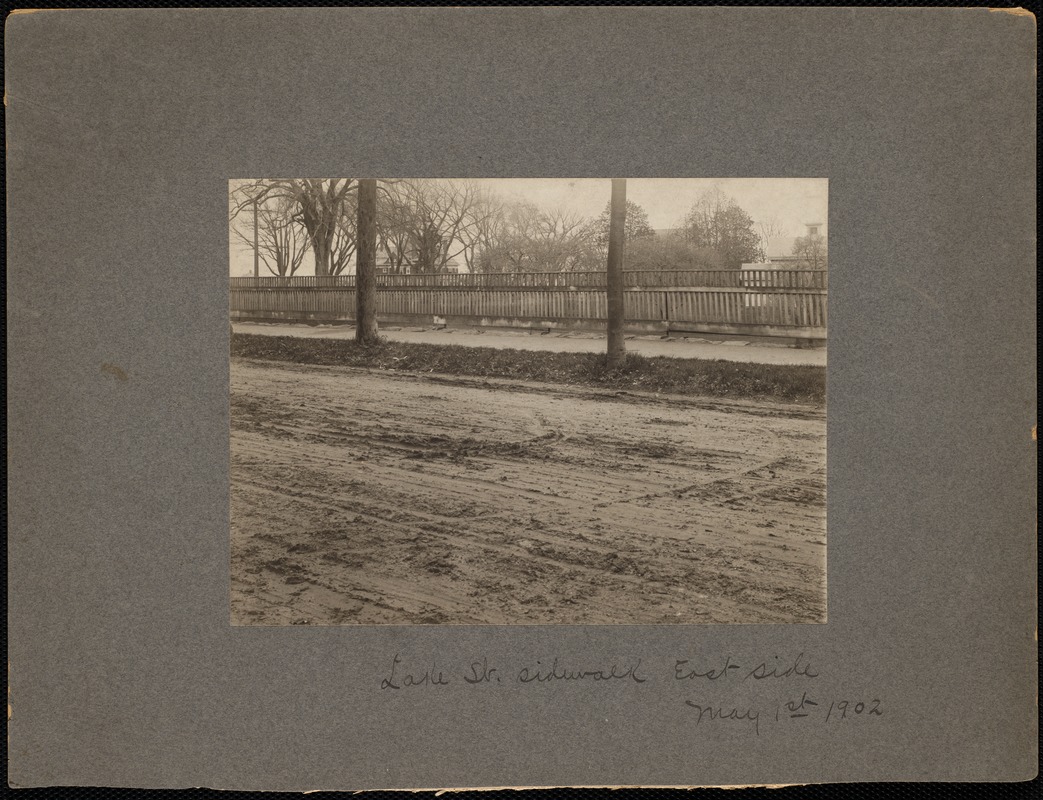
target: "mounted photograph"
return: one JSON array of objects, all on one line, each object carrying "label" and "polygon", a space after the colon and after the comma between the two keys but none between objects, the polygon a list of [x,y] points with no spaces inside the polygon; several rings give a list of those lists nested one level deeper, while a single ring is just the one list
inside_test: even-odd
[{"label": "mounted photograph", "polygon": [[827,618],[826,413],[828,258],[828,181],[824,178],[459,178],[243,178],[228,184],[230,355],[230,616],[235,626],[319,625],[744,624],[825,623]]}]

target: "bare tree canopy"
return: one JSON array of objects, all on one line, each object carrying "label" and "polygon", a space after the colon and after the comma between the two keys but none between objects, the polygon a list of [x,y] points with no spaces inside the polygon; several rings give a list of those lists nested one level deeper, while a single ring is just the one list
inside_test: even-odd
[{"label": "bare tree canopy", "polygon": [[232,230],[235,239],[252,249],[255,245],[253,214],[257,213],[257,238],[256,243],[259,260],[273,276],[291,277],[299,270],[309,246],[306,232],[296,220],[292,203],[285,198],[269,197],[257,203],[256,208],[251,200],[248,210],[233,219]]},{"label": "bare tree canopy", "polygon": [[802,237],[797,238],[794,244],[793,255],[799,256],[802,260],[799,266],[810,269],[828,269],[828,248],[826,238],[815,233]]},{"label": "bare tree canopy", "polygon": [[315,259],[315,274],[320,277],[340,274],[350,262],[355,246],[354,223],[354,192],[356,181],[350,178],[328,178],[324,179],[267,179],[254,181],[240,187],[235,194],[232,214],[233,220],[254,202],[285,201],[293,210],[293,219],[305,228]]},{"label": "bare tree canopy", "polygon": [[721,268],[737,269],[744,263],[759,261],[764,257],[760,242],[761,238],[757,231],[753,220],[734,200],[715,188],[703,194],[692,207],[685,218],[683,227],[687,241],[696,248],[705,248],[715,253]]},{"label": "bare tree canopy", "polygon": [[757,230],[760,238],[760,247],[763,255],[767,256],[772,242],[784,236],[783,226],[779,223],[777,215],[776,215],[767,220],[759,222],[757,226]]},{"label": "bare tree canopy", "polygon": [[531,203],[516,202],[502,208],[499,214],[489,218],[477,263],[482,272],[560,272],[600,268],[591,249],[591,241],[587,230],[588,220],[581,215],[561,209],[544,210]]},{"label": "bare tree canopy", "polygon": [[[491,272],[566,272],[604,269],[609,229],[609,208],[594,217],[589,200],[579,207],[560,195],[513,193],[508,183],[470,179],[396,179],[377,182],[377,270],[392,273]],[[281,276],[296,275],[308,261],[303,251],[312,250],[316,276],[336,276],[353,270],[357,245],[357,178],[271,179],[238,182],[232,192],[232,237],[253,251],[253,203],[258,201],[257,261],[262,271]],[[626,205],[626,269],[737,269],[742,263],[760,261],[785,238],[778,214],[767,210],[758,221],[716,185],[699,195],[675,228],[655,231],[644,206],[630,199]],[[824,263],[821,242],[797,252],[809,266]],[[792,238],[783,245],[788,253]]]},{"label": "bare tree canopy", "polygon": [[378,239],[394,271],[406,270],[417,273],[433,273],[444,272],[450,260],[462,255],[473,243],[478,228],[487,215],[484,207],[486,197],[479,184],[473,181],[414,179],[398,181],[389,187],[381,204]]}]

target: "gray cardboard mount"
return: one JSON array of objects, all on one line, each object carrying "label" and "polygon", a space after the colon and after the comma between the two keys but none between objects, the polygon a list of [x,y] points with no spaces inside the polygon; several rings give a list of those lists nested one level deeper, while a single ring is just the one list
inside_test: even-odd
[{"label": "gray cardboard mount", "polygon": [[[404,8],[58,11],[16,14],[7,20],[9,572],[9,781],[14,787],[69,785],[292,790],[503,786],[692,785],[897,780],[1027,780],[1037,773],[1035,485],[1035,18],[1024,13],[948,9]],[[804,626],[441,627],[235,628],[229,624],[227,182],[230,177],[323,176],[828,177],[832,260],[828,417],[829,623]],[[554,656],[573,666],[640,662],[646,682],[468,685],[458,678],[476,658],[513,670]],[[677,660],[696,666],[790,664],[799,657],[816,675],[730,683],[676,679]],[[454,676],[449,686],[397,691],[380,689],[395,653],[417,671],[429,664]],[[820,704],[809,718],[788,718],[801,696]],[[759,730],[737,716],[758,707]],[[683,701],[722,709],[708,717]]]}]

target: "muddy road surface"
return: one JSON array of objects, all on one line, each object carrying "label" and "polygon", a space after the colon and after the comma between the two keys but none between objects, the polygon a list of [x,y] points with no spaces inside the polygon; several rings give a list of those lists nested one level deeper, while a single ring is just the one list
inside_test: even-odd
[{"label": "muddy road surface", "polygon": [[236,360],[231,364],[231,620],[236,625],[739,623],[825,622],[825,412],[820,407],[653,396],[528,383]]}]

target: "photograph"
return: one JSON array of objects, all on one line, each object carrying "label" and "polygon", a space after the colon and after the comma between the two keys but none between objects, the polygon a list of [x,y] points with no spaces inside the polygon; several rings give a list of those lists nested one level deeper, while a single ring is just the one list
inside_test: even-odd
[{"label": "photograph", "polygon": [[231,618],[234,625],[818,623],[826,622],[826,375],[828,244],[827,179],[293,179],[233,179],[229,184],[231,363]]},{"label": "photograph", "polygon": [[25,9],[6,19],[8,418],[8,784],[14,788],[415,793],[716,788],[1039,784],[1037,452],[1037,31],[1031,12],[993,7],[449,7]]}]

